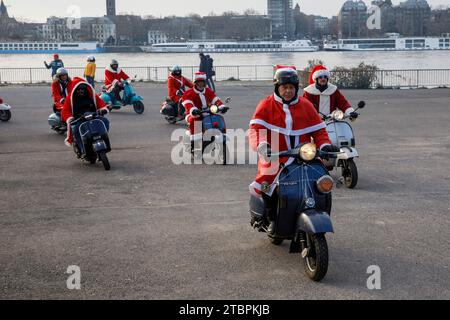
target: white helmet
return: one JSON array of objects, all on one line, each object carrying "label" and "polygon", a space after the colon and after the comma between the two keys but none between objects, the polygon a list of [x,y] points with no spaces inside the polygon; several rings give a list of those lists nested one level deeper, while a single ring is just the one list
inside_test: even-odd
[{"label": "white helmet", "polygon": [[95,62],[96,60],[97,59],[93,56],[88,56],[87,59],[88,62]]}]

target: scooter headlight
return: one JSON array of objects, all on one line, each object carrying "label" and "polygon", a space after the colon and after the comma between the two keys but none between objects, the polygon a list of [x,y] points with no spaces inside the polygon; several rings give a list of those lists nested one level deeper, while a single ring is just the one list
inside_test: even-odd
[{"label": "scooter headlight", "polygon": [[316,145],[312,143],[310,143],[303,145],[300,149],[300,157],[305,161],[311,161],[315,158],[317,153],[317,149]]},{"label": "scooter headlight", "polygon": [[219,108],[215,105],[214,105],[210,107],[210,111],[214,114],[217,114],[219,110]]},{"label": "scooter headlight", "polygon": [[317,181],[317,187],[320,193],[327,194],[331,192],[333,188],[334,184],[334,182],[331,176],[327,175],[322,177]]},{"label": "scooter headlight", "polygon": [[344,113],[340,110],[336,110],[331,114],[332,118],[339,121],[344,119]]}]

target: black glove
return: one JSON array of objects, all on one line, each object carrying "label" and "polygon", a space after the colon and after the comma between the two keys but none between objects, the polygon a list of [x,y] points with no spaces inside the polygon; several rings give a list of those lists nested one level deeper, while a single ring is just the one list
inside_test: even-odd
[{"label": "black glove", "polygon": [[352,120],[356,120],[358,118],[359,114],[357,112],[354,112],[350,113],[350,119]]},{"label": "black glove", "polygon": [[201,116],[202,113],[199,109],[195,109],[191,112],[192,116],[197,117]]},{"label": "black glove", "polygon": [[226,106],[221,106],[220,108],[219,106],[219,110],[222,114],[226,114],[229,110],[230,108]]},{"label": "black glove", "polygon": [[108,110],[106,109],[101,109],[97,111],[97,114],[101,116],[103,116],[107,114],[108,114]]},{"label": "black glove", "polygon": [[258,147],[257,151],[260,156],[267,162],[269,162],[272,153],[271,146],[266,142],[262,142]]},{"label": "black glove", "polygon": [[180,97],[184,95],[184,94],[183,90],[178,90],[176,94],[178,95],[176,96],[180,96]]},{"label": "black glove", "polygon": [[322,152],[329,153],[335,153],[340,152],[340,148],[336,147],[338,146],[331,145],[327,145],[322,148],[321,149]]}]

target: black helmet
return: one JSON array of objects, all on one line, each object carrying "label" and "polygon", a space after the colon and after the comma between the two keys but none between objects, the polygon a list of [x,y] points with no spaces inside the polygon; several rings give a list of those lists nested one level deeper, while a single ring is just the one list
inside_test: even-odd
[{"label": "black helmet", "polygon": [[299,77],[297,71],[293,69],[289,68],[284,68],[282,69],[278,69],[275,74],[274,78],[274,82],[275,86],[279,87],[279,86],[287,84],[291,84],[295,86],[295,87],[299,87]]},{"label": "black helmet", "polygon": [[275,91],[276,95],[282,98],[279,91],[280,86],[288,84],[293,84],[296,90],[296,94],[292,101],[284,101],[284,99],[282,100],[286,103],[289,103],[297,99],[299,90],[300,88],[300,82],[298,74],[296,69],[290,68],[281,68],[276,71],[274,78]]}]

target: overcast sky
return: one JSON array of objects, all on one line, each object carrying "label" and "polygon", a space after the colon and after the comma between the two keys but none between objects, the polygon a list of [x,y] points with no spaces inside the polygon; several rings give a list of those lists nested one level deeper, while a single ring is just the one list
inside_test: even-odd
[{"label": "overcast sky", "polygon": [[[249,8],[255,9],[261,13],[266,13],[267,9],[267,0],[117,0],[117,13],[132,13],[140,15],[147,15],[162,16],[175,15],[182,16],[192,13],[197,13],[201,15],[207,15],[211,12],[218,14],[228,10],[238,11],[242,11]],[[4,0],[11,15],[22,20],[41,22],[45,21],[47,17],[52,15],[59,16],[67,16],[68,8],[73,5],[77,5],[81,10],[81,16],[101,16],[105,14],[106,0],[41,0],[37,1],[21,0]],[[302,11],[308,14],[316,14],[330,17],[337,14],[345,0],[293,0],[294,3],[300,3]],[[427,0],[431,6],[446,5],[450,5],[450,0]],[[393,4],[398,4],[401,0],[393,0]],[[371,0],[366,0],[366,4],[370,4]]]}]

